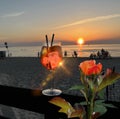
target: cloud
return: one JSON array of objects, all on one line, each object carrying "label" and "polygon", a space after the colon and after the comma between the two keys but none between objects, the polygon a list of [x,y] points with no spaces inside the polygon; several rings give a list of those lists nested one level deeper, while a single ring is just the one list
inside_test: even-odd
[{"label": "cloud", "polygon": [[99,21],[104,20],[108,20],[114,18],[120,17],[120,14],[111,14],[113,15],[100,16],[86,19],[75,22],[68,24],[56,27],[53,29],[58,29],[72,26],[80,24],[82,24],[90,22]]},{"label": "cloud", "polygon": [[24,14],[24,12],[15,12],[17,13],[6,14],[0,17],[4,18],[15,17],[16,17],[20,16]]}]

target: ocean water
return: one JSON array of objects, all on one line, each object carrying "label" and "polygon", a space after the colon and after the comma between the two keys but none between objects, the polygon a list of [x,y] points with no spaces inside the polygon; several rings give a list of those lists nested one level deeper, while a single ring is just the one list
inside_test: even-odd
[{"label": "ocean water", "polygon": [[[63,53],[64,56],[64,52],[67,51],[67,57],[72,57],[73,52],[76,51],[78,53],[78,57],[89,57],[91,53],[97,53],[97,51],[100,51],[103,47],[103,49],[108,51],[112,57],[120,57],[120,44],[96,44],[92,45],[62,45],[62,49]],[[43,46],[21,46],[17,47],[8,47],[8,51],[7,49],[2,47],[1,49],[0,47],[0,51],[6,51],[6,56],[8,56],[8,52],[12,57],[36,57],[38,56],[38,52],[42,51],[41,50],[41,47]]]}]

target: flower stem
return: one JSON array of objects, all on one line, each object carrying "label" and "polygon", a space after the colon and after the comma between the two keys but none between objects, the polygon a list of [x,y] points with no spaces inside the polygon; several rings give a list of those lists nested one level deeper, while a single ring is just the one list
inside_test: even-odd
[{"label": "flower stem", "polygon": [[92,115],[94,110],[94,91],[93,91],[89,101],[89,104],[87,106],[87,119],[92,119]]}]

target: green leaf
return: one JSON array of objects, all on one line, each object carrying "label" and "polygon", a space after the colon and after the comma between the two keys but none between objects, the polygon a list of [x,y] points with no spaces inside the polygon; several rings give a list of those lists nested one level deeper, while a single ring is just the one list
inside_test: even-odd
[{"label": "green leaf", "polygon": [[116,80],[120,79],[120,74],[116,73],[111,73],[111,74],[106,76],[103,80],[99,86],[97,91],[99,91],[108,86],[109,85],[113,84]]},{"label": "green leaf", "polygon": [[81,106],[87,105],[87,102],[85,101],[83,101],[79,103],[75,103],[75,105],[83,105]]},{"label": "green leaf", "polygon": [[105,103],[105,100],[96,100],[95,103],[97,105],[102,105],[106,107],[114,108],[118,108],[117,107],[110,103]]},{"label": "green leaf", "polygon": [[60,112],[67,114],[68,116],[72,115],[70,114],[75,111],[75,110],[70,103],[63,98],[59,97],[53,97],[50,101],[49,99],[49,103],[53,104],[60,107],[59,113]]},{"label": "green leaf", "polygon": [[104,106],[112,108],[118,108],[112,104],[109,104],[103,103]]},{"label": "green leaf", "polygon": [[67,101],[63,98],[59,97],[56,97],[52,98],[50,101],[49,99],[49,103],[53,104],[60,107],[60,110],[57,112],[64,113],[66,114],[68,118],[80,117],[80,119],[82,119],[83,115],[84,117],[85,111],[83,107],[74,108],[68,101]]},{"label": "green leaf", "polygon": [[100,104],[98,105],[102,104],[104,104],[102,103],[106,100],[97,100],[96,99],[95,104]]},{"label": "green leaf", "polygon": [[97,78],[98,87],[100,85],[103,79],[101,75],[100,75],[99,78]]},{"label": "green leaf", "polygon": [[68,90],[80,90],[84,89],[84,86],[82,85],[76,85],[72,87]]},{"label": "green leaf", "polygon": [[107,112],[107,108],[105,106],[96,104],[94,108],[95,113],[96,112],[99,112],[101,116],[102,115],[105,114]]},{"label": "green leaf", "polygon": [[94,85],[92,80],[88,80],[88,85],[89,85],[91,90],[93,91],[94,90],[94,86],[96,85]]},{"label": "green leaf", "polygon": [[97,94],[99,98],[100,99],[104,99],[105,97],[105,89],[102,90]]}]

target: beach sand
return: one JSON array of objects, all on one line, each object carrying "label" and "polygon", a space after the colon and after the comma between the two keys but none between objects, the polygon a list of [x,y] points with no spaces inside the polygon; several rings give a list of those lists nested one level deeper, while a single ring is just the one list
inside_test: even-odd
[{"label": "beach sand", "polygon": [[[69,91],[68,89],[72,86],[77,85],[75,84],[80,84],[80,78],[79,80],[80,74],[79,69],[78,67],[81,62],[85,60],[87,60],[90,58],[81,58],[69,57],[63,58],[63,65],[53,72],[51,72],[44,68],[40,63],[40,59],[36,57],[12,57],[8,58],[2,59],[0,61],[0,85],[4,85],[9,86],[24,88],[33,89],[33,90],[37,88],[38,89],[43,89],[50,88],[52,84],[51,83],[53,80],[49,78],[51,77],[54,79],[54,87],[62,90],[62,92],[66,94],[79,95],[78,91]],[[42,114],[31,112],[29,111],[16,108],[7,106],[1,104],[0,107],[0,115],[7,117],[8,117],[11,119],[44,119],[44,115]],[[106,68],[110,68],[115,67],[115,71],[120,73],[120,57],[116,58],[106,59],[96,59],[97,64],[99,62],[101,62],[103,65],[103,69],[106,70]],[[120,90],[119,85],[120,87],[120,81],[117,81],[115,84],[114,89],[113,86],[109,87],[111,92],[110,93],[109,99],[112,100],[116,101],[120,101]]]}]

